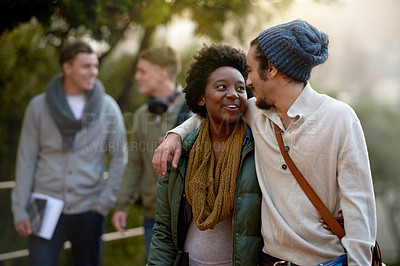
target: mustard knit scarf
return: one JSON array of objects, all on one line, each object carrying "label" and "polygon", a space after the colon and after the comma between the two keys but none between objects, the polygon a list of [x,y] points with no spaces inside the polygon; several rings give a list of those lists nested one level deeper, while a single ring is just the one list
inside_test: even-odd
[{"label": "mustard knit scarf", "polygon": [[205,120],[198,136],[193,146],[189,156],[188,166],[185,178],[185,190],[189,204],[192,206],[193,218],[199,230],[214,229],[216,224],[229,216],[234,206],[234,197],[236,186],[236,180],[240,163],[242,145],[246,132],[246,127],[243,122],[239,124],[228,138],[225,143],[216,166],[215,165],[214,156],[209,131],[209,119]]}]

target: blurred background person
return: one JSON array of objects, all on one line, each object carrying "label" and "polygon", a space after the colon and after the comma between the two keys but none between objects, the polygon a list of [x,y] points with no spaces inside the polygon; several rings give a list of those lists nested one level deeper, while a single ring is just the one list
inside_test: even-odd
[{"label": "blurred background person", "polygon": [[[16,185],[12,192],[12,208],[16,230],[21,236],[29,237],[29,265],[57,265],[59,257],[65,241],[70,240],[74,265],[101,265],[101,236],[104,231],[105,217],[114,204],[127,161],[125,128],[120,109],[112,97],[107,94],[101,82],[97,79],[98,71],[98,58],[90,46],[81,40],[67,43],[60,55],[60,63],[63,74],[55,76],[48,85],[45,92],[38,95],[31,100],[25,112],[18,150],[16,170]],[[33,191],[59,199],[64,202],[63,209],[54,233],[50,240],[33,235],[27,208]],[[106,154],[109,160],[107,170],[105,162]],[[108,176],[107,180],[103,179],[106,171]]]},{"label": "blurred background person", "polygon": [[183,122],[191,113],[185,104],[180,85],[176,83],[176,79],[181,67],[180,56],[170,47],[152,47],[142,51],[139,55],[135,79],[138,84],[138,91],[142,94],[149,95],[151,98],[149,102],[141,106],[134,114],[134,129],[131,134],[128,147],[129,155],[128,165],[124,175],[120,191],[119,191],[115,211],[112,218],[112,222],[116,230],[124,233],[127,223],[127,211],[129,206],[137,199],[140,193],[144,214],[145,246],[147,255],[153,233],[154,219],[154,211],[156,200],[156,184],[159,176],[152,166],[152,159],[154,151],[162,140],[166,131]]}]

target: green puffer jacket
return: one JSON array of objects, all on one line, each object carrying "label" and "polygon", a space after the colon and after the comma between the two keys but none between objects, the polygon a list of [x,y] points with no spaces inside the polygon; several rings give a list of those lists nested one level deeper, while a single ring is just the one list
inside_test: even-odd
[{"label": "green puffer jacket", "polygon": [[[192,217],[191,207],[186,200],[184,192],[184,180],[190,151],[199,133],[200,128],[198,128],[185,139],[182,144],[182,155],[177,169],[170,168],[165,178],[159,178],[157,186],[157,201],[155,211],[155,224],[154,229],[155,233],[152,239],[147,265],[172,265],[179,250],[183,249],[186,233]],[[235,205],[233,221],[233,265],[257,265],[258,258],[262,249],[263,243],[261,233],[261,201],[262,197],[256,175],[254,156],[254,145],[252,135],[248,128],[243,145],[241,155],[241,164],[239,172],[235,194]]]}]

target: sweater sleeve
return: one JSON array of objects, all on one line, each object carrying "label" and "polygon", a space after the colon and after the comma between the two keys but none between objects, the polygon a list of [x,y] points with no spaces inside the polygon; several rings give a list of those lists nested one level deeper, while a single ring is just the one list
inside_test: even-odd
[{"label": "sweater sleeve", "polygon": [[112,121],[107,121],[109,126],[111,127],[107,142],[107,150],[109,158],[108,174],[108,178],[96,205],[97,209],[101,214],[106,215],[113,206],[116,200],[116,196],[118,192],[127,162],[126,132],[121,112],[117,104],[111,97],[107,95],[108,103],[111,105],[109,109],[110,114],[108,119]]},{"label": "sweater sleeve", "polygon": [[253,97],[247,100],[247,108],[244,114],[243,119],[247,124],[251,126],[252,125],[256,122],[256,119],[259,114],[261,109],[259,109],[256,105],[256,99],[257,98]]},{"label": "sweater sleeve", "polygon": [[14,217],[14,223],[16,223],[29,218],[27,211],[27,207],[32,189],[35,175],[38,158],[40,144],[39,141],[39,122],[40,116],[35,107],[36,99],[31,100],[26,110],[23,121],[21,134],[18,147],[15,177],[16,184],[12,191],[12,209]]},{"label": "sweater sleeve", "polygon": [[143,176],[143,163],[141,153],[138,149],[133,149],[134,144],[138,142],[137,134],[133,132],[130,142],[128,154],[128,162],[123,178],[120,190],[119,190],[116,204],[115,209],[118,211],[127,211],[130,204],[137,198],[140,188]]},{"label": "sweater sleeve", "polygon": [[376,212],[375,199],[367,149],[363,132],[359,121],[355,120],[352,125],[344,140],[343,145],[338,157],[338,179],[341,195],[341,204],[343,212],[346,232],[346,236],[342,239],[342,243],[348,254],[349,265],[371,265],[371,249],[374,245],[376,236]]},{"label": "sweater sleeve", "polygon": [[155,224],[153,229],[154,233],[150,247],[149,255],[148,260],[148,265],[172,265],[174,261],[178,251],[174,244],[171,225],[171,211],[168,194],[169,176],[165,178],[159,177],[157,185],[157,200],[155,210]]},{"label": "sweater sleeve", "polygon": [[186,137],[203,123],[204,119],[204,118],[198,115],[193,115],[183,123],[180,125],[169,131],[167,131],[167,135],[170,133],[175,133],[179,135],[180,135],[182,140],[186,138]]}]

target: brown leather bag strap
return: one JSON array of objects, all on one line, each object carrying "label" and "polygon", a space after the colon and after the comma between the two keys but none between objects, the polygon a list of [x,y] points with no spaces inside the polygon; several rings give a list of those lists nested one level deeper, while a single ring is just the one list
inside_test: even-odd
[{"label": "brown leather bag strap", "polygon": [[287,150],[284,146],[282,137],[281,132],[278,126],[274,123],[274,127],[275,135],[279,145],[280,150],[285,161],[291,172],[304,192],[323,218],[340,240],[346,235],[344,230],[337,221],[324,204],[312,188],[298,169],[290,157]]}]

